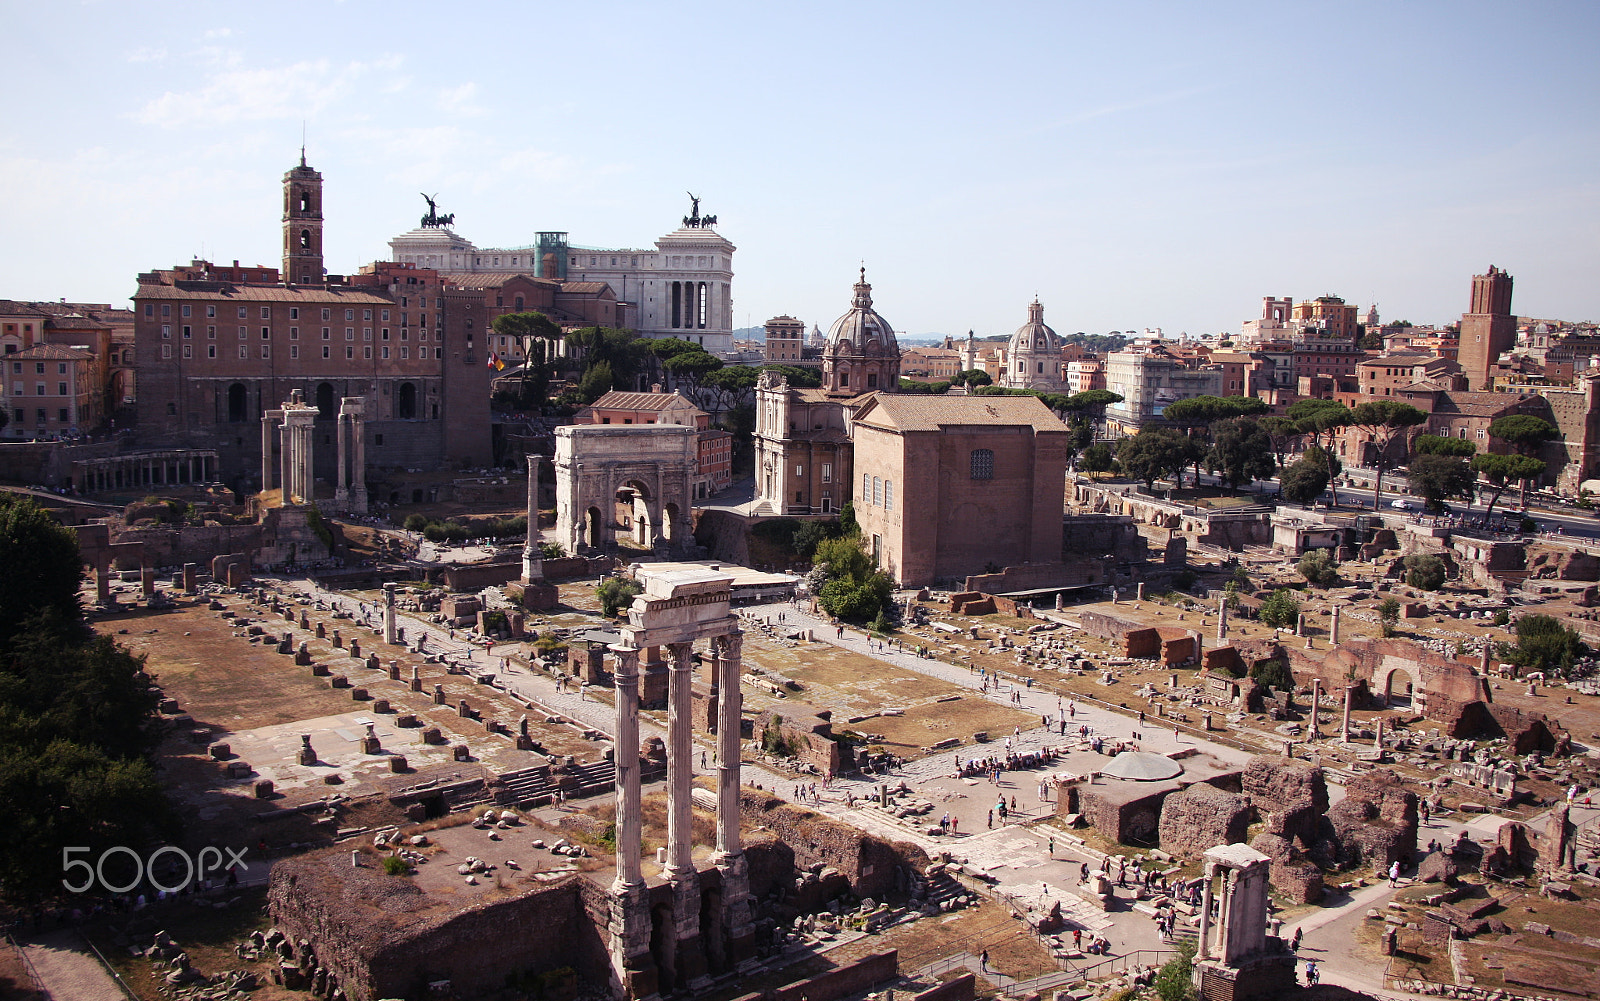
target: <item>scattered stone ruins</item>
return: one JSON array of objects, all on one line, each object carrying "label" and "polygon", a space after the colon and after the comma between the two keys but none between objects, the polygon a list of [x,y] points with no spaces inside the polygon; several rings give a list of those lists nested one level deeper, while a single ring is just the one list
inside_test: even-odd
[{"label": "scattered stone ruins", "polygon": [[[671,891],[671,920],[661,932],[668,945],[652,954],[651,899],[641,873],[640,774],[636,757],[617,754],[617,870],[611,893],[609,945],[615,987],[629,998],[643,998],[674,987],[697,984],[710,968],[725,969],[749,958],[754,947],[748,881],[739,825],[742,632],[731,608],[732,577],[711,570],[644,571],[639,576],[645,591],[630,606],[621,642],[611,647],[616,656],[616,747],[622,751],[639,746],[640,651],[665,646],[669,653],[668,714],[668,840],[665,872]],[[692,852],[693,708],[691,695],[694,642],[708,638],[715,668],[718,782],[715,867],[720,878],[715,907],[705,908]],[[711,927],[701,928],[702,910],[711,917]]]}]

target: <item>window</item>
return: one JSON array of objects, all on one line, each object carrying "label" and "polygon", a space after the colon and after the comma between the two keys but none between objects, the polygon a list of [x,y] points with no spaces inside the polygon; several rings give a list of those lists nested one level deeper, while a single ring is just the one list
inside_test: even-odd
[{"label": "window", "polygon": [[435,359],[442,359],[443,355],[443,351],[442,347],[435,347]]},{"label": "window", "polygon": [[893,492],[893,486],[892,481],[885,481],[884,488],[884,507],[885,511],[892,511],[894,507]]},{"label": "window", "polygon": [[352,360],[354,357],[354,345],[347,345],[346,350],[346,356],[347,360]]},{"label": "window", "polygon": [[872,505],[882,507],[882,480],[878,477],[872,477]]},{"label": "window", "polygon": [[330,328],[326,327],[322,327],[322,340],[329,340],[331,335],[330,332]]},{"label": "window", "polygon": [[172,357],[171,352],[171,346],[163,343],[161,357],[164,359],[169,359]]},{"label": "window", "polygon": [[299,317],[299,312],[298,307],[291,307],[289,311],[289,318],[296,321]]},{"label": "window", "polygon": [[1476,438],[1479,440],[1485,440],[1487,436],[1486,434],[1486,430],[1482,428],[1478,428],[1476,431]]},{"label": "window", "polygon": [[215,318],[217,314],[215,305],[208,305],[206,308],[206,316],[209,318]]},{"label": "window", "polygon": [[345,309],[345,321],[353,321],[355,317],[355,313],[354,309]]},{"label": "window", "polygon": [[192,358],[192,346],[186,343],[183,347],[183,358],[187,359]]},{"label": "window", "polygon": [[869,473],[862,473],[862,500],[863,504],[870,503],[871,491],[871,482]]},{"label": "window", "polygon": [[171,325],[165,323],[161,328],[161,334],[164,339],[171,339]]},{"label": "window", "polygon": [[216,327],[213,325],[207,327],[207,333],[208,339],[215,340],[216,338]]},{"label": "window", "polygon": [[191,306],[188,304],[184,304],[181,308],[181,315],[186,318],[191,317]]},{"label": "window", "polygon": [[238,347],[239,359],[244,360],[249,358],[249,350],[247,345],[241,345]]},{"label": "window", "polygon": [[832,463],[823,463],[821,466],[821,478],[823,483],[832,483]]},{"label": "window", "polygon": [[971,452],[969,462],[970,478],[976,480],[989,480],[994,478],[994,452],[989,449],[976,449]]},{"label": "window", "polygon": [[58,411],[58,420],[62,423],[67,423],[70,421],[69,410],[68,408],[60,408]]},{"label": "window", "polygon": [[298,327],[290,327],[290,336],[291,340],[298,340]]},{"label": "window", "polygon": [[348,341],[354,341],[355,330],[352,326],[345,329],[345,339]]},{"label": "window", "polygon": [[373,357],[372,349],[372,345],[366,345],[363,349],[364,352],[363,357],[369,360]]},{"label": "window", "polygon": [[58,374],[63,375],[67,374],[67,364],[63,362],[58,364]]},{"label": "window", "polygon": [[390,356],[390,348],[386,345],[381,348],[381,359],[387,360]]},{"label": "window", "polygon": [[213,345],[208,345],[208,358],[212,359],[216,359],[216,347],[213,343]]},{"label": "window", "polygon": [[170,318],[171,314],[171,308],[170,304],[162,304],[161,309],[161,314],[163,318]]},{"label": "window", "polygon": [[328,359],[331,357],[330,346],[325,344],[322,348],[322,355],[323,359]]},{"label": "window", "polygon": [[406,346],[400,346],[400,359],[409,359],[409,348]]},{"label": "window", "polygon": [[238,339],[243,340],[247,338],[247,328],[243,326],[239,326],[237,329]]},{"label": "window", "polygon": [[298,359],[298,345],[291,344],[290,349],[290,359]]},{"label": "window", "polygon": [[237,309],[237,318],[244,319],[248,317],[247,307],[239,306]]},{"label": "window", "polygon": [[363,309],[363,320],[370,322],[373,316],[373,311],[370,309]]},{"label": "window", "polygon": [[321,309],[321,315],[320,317],[322,321],[329,321],[331,317],[331,312],[328,308]]},{"label": "window", "polygon": [[795,475],[797,478],[803,476],[804,468],[802,464],[796,464]]},{"label": "window", "polygon": [[[146,302],[144,309],[144,315],[148,318],[154,317],[154,305]],[[21,415],[21,410],[17,413],[19,414],[18,418],[19,422],[23,419]]]},{"label": "window", "polygon": [[45,382],[38,382],[36,385],[36,396],[42,396],[47,395],[47,387]]},{"label": "window", "polygon": [[270,339],[270,327],[265,327],[265,326],[261,328],[261,336],[264,341]]}]

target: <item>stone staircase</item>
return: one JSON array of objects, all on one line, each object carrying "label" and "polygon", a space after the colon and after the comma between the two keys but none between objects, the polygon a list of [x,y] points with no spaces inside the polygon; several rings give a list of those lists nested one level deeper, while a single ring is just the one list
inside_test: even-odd
[{"label": "stone staircase", "polygon": [[[511,791],[514,803],[524,805],[542,800],[552,801],[558,788],[550,766],[542,765],[500,774],[499,778]],[[578,798],[608,793],[614,788],[615,766],[609,759],[585,763],[577,763],[568,767],[568,774],[576,779],[577,789],[568,787],[568,798]]]}]

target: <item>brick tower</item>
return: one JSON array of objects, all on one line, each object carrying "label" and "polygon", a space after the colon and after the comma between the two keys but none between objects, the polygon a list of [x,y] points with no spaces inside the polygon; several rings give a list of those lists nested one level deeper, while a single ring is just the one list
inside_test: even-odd
[{"label": "brick tower", "polygon": [[283,256],[283,278],[286,284],[314,285],[321,284],[324,278],[322,224],[322,174],[307,166],[303,148],[300,163],[284,175]]},{"label": "brick tower", "polygon": [[1473,277],[1469,311],[1463,314],[1460,331],[1458,360],[1469,380],[1469,390],[1486,392],[1492,388],[1490,371],[1501,354],[1515,347],[1516,321],[1511,309],[1513,277],[1492,265],[1487,273]]}]

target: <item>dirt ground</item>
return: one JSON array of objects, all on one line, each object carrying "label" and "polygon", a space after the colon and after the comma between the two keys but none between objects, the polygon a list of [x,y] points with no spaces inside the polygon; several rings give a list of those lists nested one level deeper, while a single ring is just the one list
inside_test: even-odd
[{"label": "dirt ground", "polygon": [[85,928],[85,933],[142,1001],[166,1001],[165,983],[158,979],[170,970],[147,959],[130,955],[128,946],[147,947],[157,930],[165,930],[189,956],[193,968],[209,976],[233,970],[250,970],[256,974],[262,985],[250,994],[254,1001],[298,1001],[306,996],[302,992],[288,991],[271,984],[267,960],[251,963],[237,956],[233,947],[255,929],[265,931],[271,926],[265,911],[265,889],[248,889],[226,899],[228,906],[218,909],[194,897],[158,904],[131,918],[107,918]]},{"label": "dirt ground", "polygon": [[33,982],[21,952],[8,941],[0,941],[0,998],[5,998],[11,1001],[52,1001],[47,993],[33,988]]},{"label": "dirt ground", "polygon": [[[803,643],[788,649],[752,631],[745,640],[746,656],[787,693],[781,698],[758,686],[747,689],[746,705],[751,712],[794,712],[797,703],[833,712],[833,730],[837,734],[851,729],[868,737],[871,743],[906,758],[920,757],[934,744],[952,736],[968,741],[974,732],[1009,733],[1015,726],[1037,726],[1037,717],[996,704],[958,686],[824,643]],[[856,725],[848,722],[851,717],[875,714],[890,708],[904,710],[901,716],[877,715]],[[799,690],[782,687],[782,681],[792,682]]]}]

